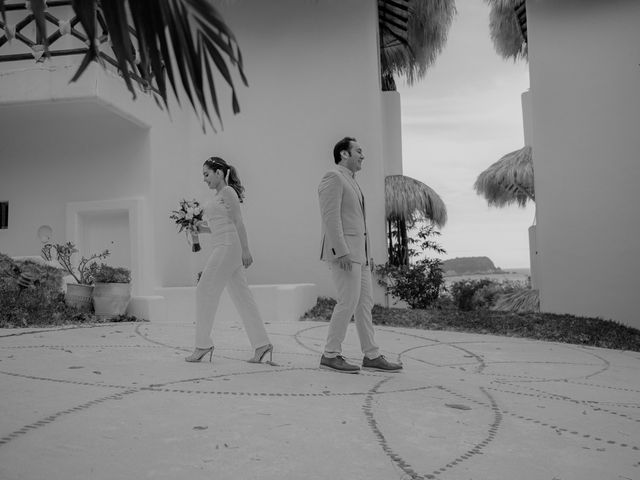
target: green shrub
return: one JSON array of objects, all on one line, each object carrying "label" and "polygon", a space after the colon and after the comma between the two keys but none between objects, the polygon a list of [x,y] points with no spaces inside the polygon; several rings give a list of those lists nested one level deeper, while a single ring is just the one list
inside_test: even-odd
[{"label": "green shrub", "polygon": [[474,309],[489,309],[494,307],[499,298],[506,294],[510,294],[523,289],[523,283],[521,282],[509,280],[503,280],[505,281],[494,282],[481,288],[474,293],[472,303]]},{"label": "green shrub", "polygon": [[502,289],[500,284],[496,283],[492,283],[482,287],[474,292],[471,301],[471,305],[473,309],[489,309],[494,303],[497,297],[502,293]]},{"label": "green shrub", "polygon": [[25,262],[13,262],[21,271],[29,273],[33,281],[29,286],[21,287],[18,282],[19,275],[8,273],[6,269],[0,272],[0,327],[23,327],[47,325],[58,325],[86,321],[91,319],[91,315],[81,313],[76,309],[65,304],[64,295],[61,291],[61,283],[62,273],[59,269],[26,261]]},{"label": "green shrub", "polygon": [[[445,290],[445,282],[441,259],[423,258],[411,263],[409,259],[418,257],[425,252],[431,250],[441,254],[447,252],[432,238],[440,235],[434,225],[412,221],[410,225],[406,225],[405,220],[395,219],[399,229],[390,232],[389,240],[395,235],[398,240],[395,245],[389,244],[389,259],[384,265],[376,267],[374,271],[379,277],[376,281],[392,296],[403,301],[412,308],[427,308],[436,304],[440,296]],[[413,227],[418,227],[414,237],[406,237],[406,226]],[[388,228],[394,223],[389,221]],[[412,247],[419,246],[418,250]]]},{"label": "green shrub", "polygon": [[[84,323],[97,321],[96,317],[89,313],[84,313],[72,306],[66,304],[62,286],[65,270],[29,260],[14,260],[0,252],[0,328],[14,328],[51,326]],[[128,278],[128,273],[116,268],[109,267],[110,278],[119,279]],[[108,320],[112,322],[124,322],[137,321],[136,317],[129,315],[122,315]],[[87,267],[84,274],[89,275],[98,268],[94,264]]]},{"label": "green shrub", "polygon": [[98,264],[95,268],[91,268],[91,275],[95,283],[131,283],[130,269],[123,267],[114,267],[104,264]]},{"label": "green shrub", "polygon": [[[640,330],[610,320],[535,312],[520,313],[496,311],[484,309],[464,312],[457,309],[443,308],[417,309],[387,308],[375,304],[372,312],[373,324],[407,328],[414,328],[488,334],[492,334],[552,341],[640,352]],[[335,300],[320,297],[317,304],[302,317],[302,320],[329,321]],[[446,299],[448,295],[442,295],[440,299]]]},{"label": "green shrub", "polygon": [[318,297],[316,305],[305,313],[302,318],[310,320],[329,320],[331,317],[334,308],[337,303],[335,299],[327,297]]},{"label": "green shrub", "polygon": [[452,295],[444,287],[440,294],[438,298],[437,298],[430,307],[440,310],[445,310],[456,309],[456,305],[454,303]]},{"label": "green shrub", "polygon": [[428,258],[419,261],[415,264],[396,266],[388,264],[376,267],[375,271],[379,276],[378,283],[385,288],[393,296],[405,302],[412,308],[428,308],[436,302],[444,288],[444,275],[441,260]]},{"label": "green shrub", "polygon": [[491,280],[482,278],[484,279],[472,280],[463,280],[455,282],[449,287],[454,303],[459,310],[466,311],[470,311],[475,309],[476,304],[474,304],[474,296],[476,292],[490,285],[494,285],[496,283]]},{"label": "green shrub", "polygon": [[42,291],[43,297],[47,303],[60,295],[63,291],[63,270],[52,266],[35,262],[31,260],[17,260],[15,263],[23,275],[27,275],[31,279],[31,283]]},{"label": "green shrub", "polygon": [[501,295],[512,293],[523,288],[522,283],[517,281],[498,281],[485,278],[474,280],[461,280],[452,284],[449,288],[453,299],[453,302],[459,310],[466,311],[486,309],[492,308]]}]

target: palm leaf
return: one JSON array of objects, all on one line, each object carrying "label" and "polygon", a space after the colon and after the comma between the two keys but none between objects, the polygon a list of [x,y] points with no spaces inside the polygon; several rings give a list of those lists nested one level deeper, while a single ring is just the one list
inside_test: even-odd
[{"label": "palm leaf", "polygon": [[128,74],[129,70],[129,65],[135,69],[134,53],[132,48],[128,22],[126,11],[125,0],[101,0],[100,5],[108,30],[118,67],[121,72],[127,72],[122,76],[128,88],[132,93],[135,99],[135,89],[133,88],[131,76]]},{"label": "palm leaf", "polygon": [[[512,58],[513,60],[528,59],[528,49],[526,36],[518,17],[518,10],[523,8],[525,3],[523,0],[484,0],[491,6],[489,24],[491,38],[497,52],[505,59]],[[526,26],[526,13],[522,13],[523,17],[522,20]]]},{"label": "palm leaf", "polygon": [[523,289],[512,293],[503,294],[498,297],[495,304],[491,309],[498,311],[523,312],[540,312],[539,299],[539,291],[536,289]]},{"label": "palm leaf", "polygon": [[[140,55],[140,73],[143,78],[150,83],[152,78],[155,78],[156,86],[161,98],[166,99],[166,85],[165,76],[161,73],[155,76],[154,72],[163,72],[163,57],[168,58],[168,49],[166,49],[166,42],[163,42],[154,35],[154,31],[158,31],[163,28],[162,17],[160,13],[160,9],[156,8],[157,0],[138,0],[129,4],[132,11],[132,16],[135,30],[137,33],[139,51],[145,53]],[[171,66],[171,62],[166,66],[172,76]],[[146,18],[148,22],[142,22],[141,18]],[[174,92],[177,96],[177,91],[174,85]]]},{"label": "palm leaf", "polygon": [[456,12],[455,0],[409,0],[408,5],[408,18],[406,36],[406,41],[402,43],[390,38],[382,32],[382,38],[380,52],[381,58],[382,77],[405,76],[408,83],[412,84],[424,77],[428,68],[435,60],[444,48],[449,30]]},{"label": "palm leaf", "polygon": [[[243,69],[242,56],[235,36],[210,0],[72,0],[72,7],[88,38],[88,49],[71,81],[77,81],[92,62],[106,58],[97,39],[97,22],[105,29],[109,38],[118,70],[132,96],[136,99],[136,86],[144,91],[151,89],[159,95],[164,107],[168,108],[167,79],[171,86],[175,97],[180,105],[181,90],[186,95],[194,111],[212,124],[210,109],[211,102],[216,116],[221,122],[221,112],[215,89],[214,77],[216,70],[231,89],[231,106],[234,113],[238,113],[240,109],[233,73],[238,73],[241,83],[248,85]],[[45,0],[31,0],[31,7],[37,26],[39,38],[47,49]],[[5,0],[0,0],[0,15],[5,18]]]}]

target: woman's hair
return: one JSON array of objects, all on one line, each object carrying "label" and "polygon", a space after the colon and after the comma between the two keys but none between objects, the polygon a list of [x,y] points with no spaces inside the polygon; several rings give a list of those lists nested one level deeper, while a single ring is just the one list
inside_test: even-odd
[{"label": "woman's hair", "polygon": [[226,183],[236,191],[240,202],[243,202],[245,188],[241,183],[235,168],[227,163],[225,160],[219,157],[211,157],[204,162],[204,165],[213,171],[222,170]]}]

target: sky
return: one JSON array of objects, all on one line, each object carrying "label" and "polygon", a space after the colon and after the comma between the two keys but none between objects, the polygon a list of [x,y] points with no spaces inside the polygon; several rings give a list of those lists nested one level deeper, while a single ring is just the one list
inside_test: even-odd
[{"label": "sky", "polygon": [[521,209],[517,205],[502,208],[488,207],[486,200],[474,192],[473,185],[478,175],[504,155],[524,146],[522,119],[521,94],[529,88],[528,64],[524,61],[505,60],[495,52],[489,33],[489,8],[483,0],[456,0],[458,12],[451,27],[445,47],[423,79],[411,86],[401,80],[396,83],[401,96],[402,124],[403,173],[428,185],[438,193],[447,207],[448,222],[441,230],[439,242],[448,252],[440,258],[487,256],[500,268],[529,268],[528,227],[533,224],[535,210],[533,204]]}]

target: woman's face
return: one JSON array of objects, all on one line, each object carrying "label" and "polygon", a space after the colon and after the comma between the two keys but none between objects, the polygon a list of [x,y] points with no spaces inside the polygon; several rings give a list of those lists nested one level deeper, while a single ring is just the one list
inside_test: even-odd
[{"label": "woman's face", "polygon": [[210,189],[218,189],[222,180],[222,170],[215,171],[209,168],[208,166],[204,165],[203,168],[203,181],[207,184]]}]

